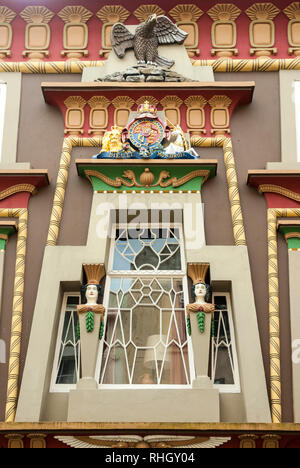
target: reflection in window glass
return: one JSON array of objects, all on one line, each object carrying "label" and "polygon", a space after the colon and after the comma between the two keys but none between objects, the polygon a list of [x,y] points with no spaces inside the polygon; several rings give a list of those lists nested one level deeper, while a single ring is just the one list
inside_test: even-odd
[{"label": "reflection in window glass", "polygon": [[110,294],[100,380],[104,384],[172,384],[184,385],[190,383],[185,315],[183,300],[182,278],[119,278],[111,279]]},{"label": "reflection in window glass", "polygon": [[0,161],[2,157],[3,133],[4,131],[4,119],[5,114],[6,94],[6,89],[7,85],[3,83],[0,82]]},{"label": "reflection in window glass", "polygon": [[61,337],[59,355],[58,359],[56,384],[76,384],[79,377],[80,367],[80,343],[77,334],[77,327],[78,321],[77,308],[76,308],[79,303],[79,296],[68,296],[65,311],[63,318],[63,327]]},{"label": "reflection in window glass", "polygon": [[219,385],[239,385],[237,363],[237,359],[234,341],[233,323],[231,319],[230,303],[229,305],[227,295],[214,295],[214,299],[215,307],[212,342],[211,371],[214,384]]}]

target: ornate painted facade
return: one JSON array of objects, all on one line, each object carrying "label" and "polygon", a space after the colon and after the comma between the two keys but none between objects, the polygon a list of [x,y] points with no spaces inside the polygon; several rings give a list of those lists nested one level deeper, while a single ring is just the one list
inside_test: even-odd
[{"label": "ornate painted facade", "polygon": [[123,448],[175,449],[218,448],[300,448],[300,322],[298,318],[300,262],[300,85],[300,2],[285,1],[217,3],[211,0],[196,3],[168,1],[113,3],[79,0],[68,5],[57,0],[32,5],[25,1],[8,0],[0,9],[0,444],[1,448],[109,448],[120,454]]}]

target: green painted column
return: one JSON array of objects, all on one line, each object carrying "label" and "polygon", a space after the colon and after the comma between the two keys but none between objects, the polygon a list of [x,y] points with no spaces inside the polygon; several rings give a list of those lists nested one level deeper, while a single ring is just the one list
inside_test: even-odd
[{"label": "green painted column", "polygon": [[17,231],[17,223],[15,222],[7,221],[3,221],[1,222],[0,223],[0,317],[1,319],[2,301],[2,291],[3,287],[4,269],[5,255],[6,247],[7,241],[8,243],[9,236]]},{"label": "green painted column", "polygon": [[291,330],[291,351],[293,378],[293,396],[294,418],[294,423],[300,423],[300,315],[299,311],[300,297],[299,276],[300,268],[300,221],[290,220],[283,221],[279,221],[279,231],[284,235],[287,242],[288,249],[289,275],[290,314]]}]

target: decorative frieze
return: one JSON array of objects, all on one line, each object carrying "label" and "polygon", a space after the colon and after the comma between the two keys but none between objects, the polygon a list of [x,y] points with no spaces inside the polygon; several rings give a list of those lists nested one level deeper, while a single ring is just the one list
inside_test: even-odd
[{"label": "decorative frieze", "polygon": [[262,437],[263,443],[262,448],[275,449],[281,448],[280,447],[280,442],[281,438],[279,435],[273,434],[267,434],[263,436]]},{"label": "decorative frieze", "polygon": [[23,56],[28,57],[30,61],[39,61],[49,56],[49,50],[51,35],[49,24],[54,15],[49,9],[43,6],[28,6],[19,14],[27,23],[25,34],[25,51],[23,51]]},{"label": "decorative frieze", "polygon": [[223,95],[217,95],[209,100],[209,104],[211,107],[211,112],[210,116],[211,126],[212,128],[210,133],[218,135],[223,135],[226,133],[230,133],[230,120],[229,107],[233,101],[227,96]]},{"label": "decorative frieze", "polygon": [[126,126],[128,122],[129,116],[132,108],[135,103],[133,99],[132,99],[128,96],[119,96],[114,99],[113,99],[112,103],[115,108],[114,115],[114,125],[122,128]]},{"label": "decorative frieze", "polygon": [[174,127],[179,125],[180,127],[181,119],[180,108],[183,103],[182,99],[178,98],[180,97],[173,95],[169,95],[171,96],[166,96],[160,101],[164,109],[164,110],[168,125],[170,125]]},{"label": "decorative frieze", "polygon": [[7,440],[8,438],[8,449],[23,449],[24,447],[24,440],[23,442],[24,436],[21,434],[8,434],[4,436]]},{"label": "decorative frieze", "polygon": [[111,102],[104,96],[93,96],[88,102],[91,109],[90,114],[89,122],[90,128],[88,132],[89,135],[94,134],[92,135],[99,136],[103,136],[104,133],[108,125],[108,108]]},{"label": "decorative frieze", "polygon": [[299,57],[300,53],[300,2],[293,2],[286,8],[283,11],[289,19],[288,28],[288,40],[290,48],[287,50],[290,55],[294,54]]},{"label": "decorative frieze", "polygon": [[199,30],[197,22],[203,14],[203,11],[197,6],[193,4],[180,4],[175,7],[169,11],[169,15],[175,20],[178,27],[188,33],[188,36],[184,44],[187,50],[190,57],[198,56],[200,55],[199,42]]},{"label": "decorative frieze", "polygon": [[45,449],[46,447],[46,440],[47,436],[46,434],[34,433],[33,434],[29,434],[28,433],[27,438],[30,439],[30,448],[33,449]]},{"label": "decorative frieze", "polygon": [[111,32],[113,25],[119,22],[124,23],[130,15],[130,12],[121,5],[106,5],[97,12],[96,16],[103,22],[102,33],[102,48],[98,54],[102,57],[107,58],[110,53],[112,49],[111,40]]},{"label": "decorative frieze", "polygon": [[204,109],[207,103],[207,101],[203,96],[199,95],[194,95],[187,98],[184,102],[187,108],[186,119],[187,125],[187,129],[191,136],[199,136],[202,134],[206,134],[205,124],[206,122]]},{"label": "decorative frieze", "polygon": [[10,24],[16,16],[16,13],[10,9],[4,6],[0,6],[0,61],[7,57],[11,57],[11,51],[10,49],[12,41],[13,33],[12,28]]},{"label": "decorative frieze", "polygon": [[84,113],[84,108],[87,102],[80,96],[69,96],[64,102],[65,106],[67,107],[67,111],[65,117],[65,129],[64,134],[74,135],[83,134],[84,132],[83,130],[85,118]]},{"label": "decorative frieze", "polygon": [[68,60],[72,61],[75,60],[80,60],[84,55],[84,57],[88,56],[88,52],[87,48],[88,42],[88,28],[86,23],[94,14],[82,6],[67,6],[58,13],[58,16],[66,23],[64,27],[63,38],[64,49],[61,53],[62,57],[66,56]]},{"label": "decorative frieze", "polygon": [[256,447],[256,442],[258,438],[259,437],[253,434],[245,434],[238,437],[240,440],[240,448],[249,449],[257,448]]},{"label": "decorative frieze", "polygon": [[277,54],[277,48],[274,47],[275,41],[275,26],[273,20],[281,11],[276,6],[268,2],[266,3],[256,3],[246,10],[246,13],[251,20],[250,28],[249,32],[250,36],[250,43],[251,45],[250,54],[262,57],[267,57],[273,54]]},{"label": "decorative frieze", "polygon": [[214,22],[211,31],[211,35],[213,48],[210,53],[219,57],[230,57],[233,55],[238,55],[238,49],[236,49],[237,37],[237,32],[235,20],[240,16],[241,10],[233,4],[218,4],[211,8],[207,13]]},{"label": "decorative frieze", "polygon": [[165,13],[165,11],[157,5],[140,5],[133,13],[136,18],[142,23],[147,20],[148,17],[154,14],[158,15],[157,16],[166,14]]},{"label": "decorative frieze", "polygon": [[151,96],[141,96],[136,102],[137,106],[141,106],[140,105],[147,101],[153,106],[158,107],[156,106],[160,103],[159,102],[155,97]]}]

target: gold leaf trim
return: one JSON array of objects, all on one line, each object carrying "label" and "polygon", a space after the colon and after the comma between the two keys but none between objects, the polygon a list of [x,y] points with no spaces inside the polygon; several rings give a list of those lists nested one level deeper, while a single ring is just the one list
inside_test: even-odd
[{"label": "gold leaf trim", "polygon": [[287,17],[291,20],[296,19],[300,20],[300,2],[293,2],[287,7],[283,10],[283,11]]},{"label": "gold leaf trim", "polygon": [[135,103],[135,101],[128,96],[119,96],[115,98],[114,98],[112,102],[113,106],[117,109],[121,108],[130,109],[132,108]]},{"label": "gold leaf trim", "polygon": [[20,16],[28,23],[33,23],[42,24],[40,23],[48,24],[55,15],[54,13],[47,8],[43,6],[27,6],[20,14]]},{"label": "gold leaf trim", "polygon": [[9,24],[10,23],[11,23],[16,16],[16,13],[7,7],[3,6],[0,6],[0,22]]},{"label": "gold leaf trim", "polygon": [[283,187],[275,185],[269,184],[263,184],[258,187],[258,191],[260,194],[265,193],[273,193],[281,195],[300,203],[300,194],[297,193]]},{"label": "gold leaf trim", "polygon": [[213,108],[220,107],[228,108],[231,105],[232,101],[228,96],[224,95],[217,95],[215,96],[214,96],[208,101],[210,106]]},{"label": "gold leaf trim", "polygon": [[178,96],[172,95],[168,96],[165,96],[160,102],[164,108],[170,108],[168,107],[176,108],[180,108],[180,107],[183,103],[182,98],[181,100]]},{"label": "gold leaf trim", "polygon": [[36,188],[34,185],[30,184],[17,184],[17,185],[10,187],[0,192],[0,200],[2,200],[8,197],[17,193],[24,192],[28,192],[32,194],[33,194],[36,192]]},{"label": "gold leaf trim", "polygon": [[157,5],[142,5],[136,9],[133,13],[136,17],[141,23],[147,20],[148,17],[154,14],[158,15],[164,15],[165,11]]},{"label": "gold leaf trim", "polygon": [[65,106],[69,109],[75,108],[74,109],[78,108],[82,109],[85,107],[86,103],[86,101],[80,96],[69,96],[64,102]]},{"label": "gold leaf trim", "polygon": [[293,238],[299,238],[300,240],[300,233],[298,232],[293,232],[285,234],[285,237],[287,240]]},{"label": "gold leaf trim", "polygon": [[86,23],[93,15],[93,13],[84,7],[82,6],[67,6],[61,10],[58,14],[59,17],[66,23],[70,23],[74,22],[79,23]]},{"label": "gold leaf trim", "polygon": [[92,109],[101,108],[107,109],[110,104],[110,101],[104,96],[93,96],[93,97],[89,99],[88,103],[89,105]]},{"label": "gold leaf trim", "polygon": [[122,6],[120,5],[106,5],[97,12],[96,16],[104,23],[115,23],[119,22],[124,23],[130,15],[130,12]]},{"label": "gold leaf trim", "polygon": [[280,12],[280,10],[273,4],[268,2],[266,3],[256,3],[249,7],[245,12],[249,18],[253,21],[263,19],[273,20]]},{"label": "gold leaf trim", "polygon": [[187,98],[184,102],[187,107],[194,108],[204,108],[207,103],[207,101],[203,96],[199,95],[195,95]]},{"label": "gold leaf trim", "polygon": [[180,4],[175,7],[169,11],[169,15],[177,22],[186,21],[190,21],[197,22],[204,13],[200,8],[193,4]]},{"label": "gold leaf trim", "polygon": [[[130,170],[128,170],[123,173],[123,177],[118,177],[114,180],[97,171],[91,170],[84,170],[85,174],[89,181],[92,183],[91,177],[95,177],[101,180],[107,184],[108,185],[114,187],[120,187],[123,185],[127,187],[131,187],[135,186],[142,187],[136,180],[134,172]],[[125,177],[131,180],[131,182],[127,182],[129,181],[123,178],[124,177]]]},{"label": "gold leaf trim", "polygon": [[240,15],[242,11],[236,6],[233,4],[217,4],[208,11],[207,13],[213,21],[227,21],[225,20],[235,21]]}]

